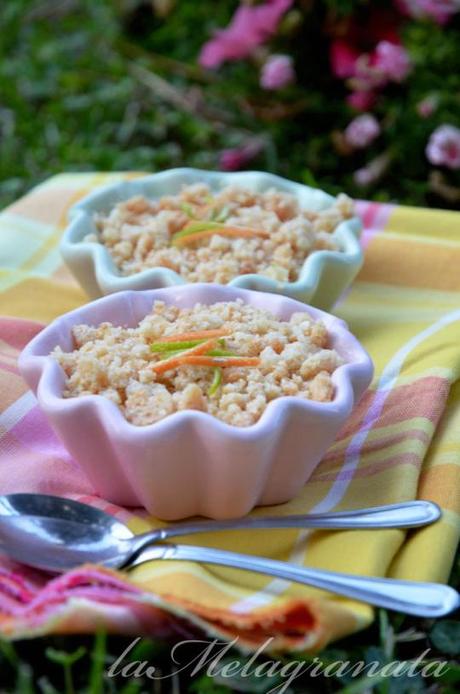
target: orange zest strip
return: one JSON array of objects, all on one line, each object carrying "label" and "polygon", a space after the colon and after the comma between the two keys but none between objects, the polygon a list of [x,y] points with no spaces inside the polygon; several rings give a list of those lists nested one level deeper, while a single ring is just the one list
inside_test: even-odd
[{"label": "orange zest strip", "polygon": [[190,349],[183,353],[157,363],[153,364],[152,368],[157,374],[161,374],[182,364],[184,360],[185,355],[202,355],[215,347],[217,342],[217,337],[206,341]]},{"label": "orange zest strip", "polygon": [[175,361],[181,362],[175,365],[188,365],[216,367],[257,367],[260,363],[260,359],[257,357],[214,357],[203,355],[191,354],[188,352],[187,354],[181,355]]},{"label": "orange zest strip", "polygon": [[262,230],[258,230],[239,227],[229,227],[223,226],[218,228],[214,228],[189,234],[183,236],[172,240],[173,245],[183,245],[215,235],[235,237],[254,238],[268,238],[270,237],[269,233]]},{"label": "orange zest strip", "polygon": [[193,331],[171,335],[171,336],[160,338],[154,342],[158,344],[173,342],[178,342],[191,340],[215,338],[223,337],[229,334],[227,329],[222,328],[220,329],[216,329]]}]

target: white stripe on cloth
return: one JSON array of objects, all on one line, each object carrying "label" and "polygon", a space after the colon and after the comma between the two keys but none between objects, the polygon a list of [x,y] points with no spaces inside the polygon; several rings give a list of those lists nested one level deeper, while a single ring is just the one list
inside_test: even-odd
[{"label": "white stripe on cloth", "polygon": [[29,390],[19,398],[11,405],[0,414],[0,437],[6,432],[7,432],[17,424],[23,417],[27,415],[30,410],[37,405],[37,401],[33,393]]}]

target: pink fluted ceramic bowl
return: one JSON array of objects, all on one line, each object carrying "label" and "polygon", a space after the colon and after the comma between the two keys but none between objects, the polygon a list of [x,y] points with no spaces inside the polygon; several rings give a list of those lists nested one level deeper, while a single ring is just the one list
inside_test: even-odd
[{"label": "pink fluted ceramic bowl", "polygon": [[[373,369],[369,356],[340,319],[284,296],[209,284],[195,284],[153,290],[121,292],[102,298],[58,318],[30,342],[20,356],[19,366],[23,376],[36,395],[51,424],[71,454],[81,465],[97,492],[106,499],[123,506],[144,506],[152,515],[165,520],[175,520],[197,515],[220,519],[243,516],[256,506],[283,503],[294,497],[309,478],[371,380]],[[134,326],[149,312],[155,299],[189,308],[198,302],[207,304],[238,299],[258,307],[268,309],[281,319],[288,319],[294,311],[308,311],[313,317],[322,319],[330,333],[332,345],[346,361],[332,375],[336,392],[333,402],[321,403],[294,397],[282,397],[271,402],[257,423],[245,428],[231,426],[206,413],[191,410],[175,413],[149,426],[139,427],[128,422],[115,404],[101,396],[93,395],[64,399],[62,395],[65,378],[63,370],[49,354],[56,345],[67,351],[72,349],[71,327],[77,323],[98,324],[103,321]]]}]

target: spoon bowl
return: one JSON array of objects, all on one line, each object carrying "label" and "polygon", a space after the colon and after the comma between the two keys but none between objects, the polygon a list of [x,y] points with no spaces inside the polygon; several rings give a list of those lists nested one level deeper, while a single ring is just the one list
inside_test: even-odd
[{"label": "spoon bowl", "polygon": [[125,524],[100,509],[68,499],[48,495],[32,494],[13,494],[0,497],[0,547],[13,559],[50,572],[62,572],[80,564],[96,561],[106,566],[116,568],[122,564],[124,556],[133,552],[129,544],[134,535]]}]

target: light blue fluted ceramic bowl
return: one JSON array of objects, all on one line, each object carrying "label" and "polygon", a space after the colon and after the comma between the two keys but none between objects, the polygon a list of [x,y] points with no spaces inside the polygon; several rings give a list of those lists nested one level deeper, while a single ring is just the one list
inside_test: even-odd
[{"label": "light blue fluted ceramic bowl", "polygon": [[[85,235],[95,232],[94,213],[108,211],[116,204],[138,194],[153,199],[180,192],[182,186],[204,181],[213,191],[229,184],[237,184],[258,192],[273,188],[296,195],[301,207],[313,210],[322,210],[333,204],[335,198],[322,191],[267,173],[254,171],[233,173],[214,172],[189,168],[178,168],[99,188],[71,208],[69,224],[64,233],[60,247],[63,258],[85,291],[93,298],[125,290],[143,290],[186,284],[186,280],[172,270],[164,267],[157,267],[124,277],[116,266],[106,248],[101,244],[83,241]],[[344,290],[351,284],[362,265],[363,257],[359,242],[361,223],[357,216],[339,223],[332,235],[340,247],[340,251],[321,250],[312,252],[306,260],[296,282],[281,282],[256,274],[239,275],[229,282],[231,286],[283,295],[327,310],[333,305]]]}]

